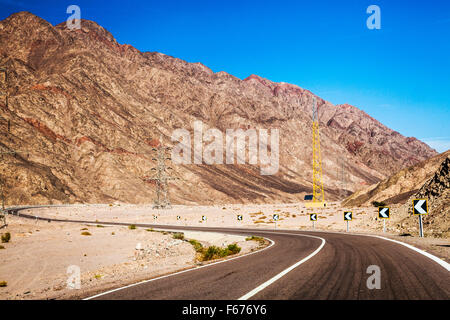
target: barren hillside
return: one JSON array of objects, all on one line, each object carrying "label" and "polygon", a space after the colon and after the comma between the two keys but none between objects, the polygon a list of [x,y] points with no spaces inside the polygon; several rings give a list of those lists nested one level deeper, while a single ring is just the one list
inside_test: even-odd
[{"label": "barren hillside", "polygon": [[[160,143],[160,134],[165,145],[174,145],[170,138],[174,129],[184,128],[192,132],[193,121],[200,120],[207,127],[225,129],[280,129],[280,170],[274,175],[262,176],[257,165],[173,165],[172,175],[180,178],[171,182],[171,198],[176,203],[224,203],[297,201],[312,190],[311,105],[312,93],[295,85],[272,82],[254,75],[242,80],[224,72],[215,73],[200,63],[190,63],[157,52],[141,52],[129,45],[119,44],[109,32],[94,22],[82,20],[82,30],[67,30],[65,23],[55,26],[27,12],[19,12],[0,22],[0,65],[8,68],[8,104],[3,98],[0,103],[1,117],[11,121],[11,132],[7,133],[4,120],[0,138],[1,150],[17,150],[16,156],[4,154],[0,169],[0,177],[4,181],[7,204],[99,202],[149,203],[154,198],[155,185],[145,181],[154,166],[152,148]],[[417,139],[405,137],[383,125],[359,109],[349,105],[334,105],[317,97],[320,117],[324,181],[327,199],[336,199],[340,189],[338,163],[343,157],[348,163],[346,193],[351,192],[379,181],[399,170],[436,155],[435,151]]]},{"label": "barren hillside", "polygon": [[416,194],[425,183],[434,176],[442,163],[450,154],[450,150],[415,165],[401,170],[385,180],[354,193],[343,202],[343,206],[354,206],[369,205],[374,201],[383,202],[387,204],[402,204],[412,195]]}]

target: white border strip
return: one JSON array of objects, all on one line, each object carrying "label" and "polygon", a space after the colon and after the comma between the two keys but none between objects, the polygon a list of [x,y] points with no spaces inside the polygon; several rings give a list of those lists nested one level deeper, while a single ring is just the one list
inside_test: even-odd
[{"label": "white border strip", "polygon": [[450,271],[450,264],[439,258],[429,253],[415,247],[409,244],[399,241],[381,236],[375,235],[366,235],[369,236],[379,238],[399,244],[400,244],[423,255],[434,261],[443,267],[448,271]]},{"label": "white border strip", "polygon": [[299,261],[293,265],[284,270],[280,273],[275,276],[262,284],[248,293],[238,299],[239,300],[247,300],[275,282],[297,267],[311,258],[321,251],[319,250],[321,250],[324,246],[326,242],[324,238],[306,235],[299,235],[309,237],[321,239],[322,241],[321,245],[313,252],[309,255],[303,259]]},{"label": "white border strip", "polygon": [[[331,231],[321,230],[301,230],[302,232],[321,233],[329,233],[342,235],[353,236],[360,236],[373,237],[393,242],[404,246],[410,249],[427,257],[437,263],[443,267],[448,271],[450,271],[450,264],[445,261],[444,260],[425,251],[417,248],[412,245],[406,243],[401,241],[388,238],[383,236],[370,234],[356,233],[347,233],[335,231],[329,230]],[[281,229],[287,231],[295,231],[297,230]]]},{"label": "white border strip", "polygon": [[271,244],[270,245],[260,250],[251,252],[243,255],[208,264],[198,267],[196,267],[184,270],[170,274],[143,281],[122,287],[107,291],[87,298],[81,300],[89,300],[112,293],[118,291],[135,286],[146,283],[173,276],[191,271],[200,269],[221,263],[222,263],[248,256],[252,254],[259,253],[273,246],[275,243],[274,241],[268,238],[265,238],[271,242]]}]

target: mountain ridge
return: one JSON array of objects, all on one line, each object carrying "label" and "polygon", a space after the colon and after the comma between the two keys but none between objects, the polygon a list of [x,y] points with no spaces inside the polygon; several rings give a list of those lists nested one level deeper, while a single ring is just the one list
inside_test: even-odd
[{"label": "mountain ridge", "polygon": [[417,139],[404,137],[383,125],[360,109],[349,105],[336,106],[295,85],[274,82],[254,75],[242,80],[223,71],[215,72],[200,63],[190,63],[158,52],[141,52],[132,46],[118,44],[111,33],[94,22],[83,20],[81,30],[68,30],[62,23],[55,26],[29,13],[21,12],[0,21],[0,64],[10,69],[9,105],[1,104],[2,116],[12,121],[12,134],[2,133],[0,143],[5,148],[23,150],[16,159],[7,156],[11,165],[2,164],[0,175],[6,183],[9,203],[80,202],[152,202],[155,185],[144,181],[154,165],[151,161],[152,146],[159,144],[162,135],[164,144],[172,144],[170,137],[174,129],[183,128],[192,131],[193,122],[200,119],[206,127],[219,129],[280,128],[280,171],[272,176],[260,176],[257,165],[176,165],[173,173],[181,179],[171,183],[172,197],[175,203],[257,202],[298,201],[311,191],[312,170],[311,159],[311,98],[316,97],[318,102],[323,153],[324,181],[327,198],[336,199],[342,188],[335,168],[342,157],[348,162],[346,194],[378,181],[399,169],[435,155],[436,151]]}]

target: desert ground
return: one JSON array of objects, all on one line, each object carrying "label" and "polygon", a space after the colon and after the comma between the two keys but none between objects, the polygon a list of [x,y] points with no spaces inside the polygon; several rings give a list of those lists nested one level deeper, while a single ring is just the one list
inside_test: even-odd
[{"label": "desert ground", "polygon": [[[7,287],[0,287],[0,299],[74,299],[86,297],[102,291],[152,278],[206,263],[197,260],[195,250],[190,243],[174,238],[172,233],[142,228],[131,229],[126,226],[103,226],[99,224],[85,224],[36,221],[19,217],[9,216],[7,227],[0,230],[0,234],[11,233],[11,242],[1,244],[4,249],[0,249],[0,282],[7,281]],[[242,249],[238,256],[259,248],[260,244],[255,241],[246,241],[244,237],[214,233],[184,232],[185,239],[194,239],[206,246],[213,245],[223,247],[234,242]],[[69,288],[67,282],[72,272],[71,266],[80,267],[81,283],[79,290]],[[81,235],[87,231],[90,235]]]},{"label": "desert ground", "polygon": [[[312,223],[309,219],[309,213],[317,212],[319,217],[314,229],[318,231],[346,232],[346,223],[343,219],[343,211],[353,211],[353,221],[349,222],[349,232],[381,235],[406,242],[450,262],[450,240],[441,238],[418,238],[414,229],[406,236],[395,218],[395,208],[390,209],[394,218],[386,221],[386,233],[383,232],[383,222],[377,219],[378,211],[375,207],[342,208],[339,203],[329,203],[326,209],[309,209],[302,204],[187,206],[175,205],[172,209],[156,210],[150,205],[117,204],[57,206],[22,210],[22,213],[38,217],[93,221],[89,224],[69,223],[27,219],[15,216],[8,216],[8,226],[0,230],[1,234],[11,232],[11,241],[3,244],[4,249],[0,249],[0,281],[7,281],[7,287],[0,287],[0,299],[70,299],[86,297],[99,292],[192,267],[201,263],[196,258],[196,252],[190,243],[174,238],[172,233],[162,232],[156,227],[152,229],[139,228],[131,229],[126,226],[107,226],[108,222],[142,223],[160,225],[281,229],[313,231]],[[213,245],[223,247],[236,242],[242,249],[240,255],[256,250],[262,245],[255,241],[246,241],[245,237],[213,233],[186,231],[183,237],[198,240],[205,246]],[[67,288],[68,266],[79,266],[81,274],[81,290]],[[276,225],[272,218],[277,213],[280,218]],[[237,215],[242,215],[242,221],[238,221]],[[91,235],[81,235],[86,231]]]}]

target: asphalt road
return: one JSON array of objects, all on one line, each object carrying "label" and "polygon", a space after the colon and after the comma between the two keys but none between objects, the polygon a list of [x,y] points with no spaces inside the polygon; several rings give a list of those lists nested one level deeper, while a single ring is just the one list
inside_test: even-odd
[{"label": "asphalt road", "polygon": [[[276,230],[168,226],[149,224],[135,226],[188,230],[216,231],[233,234],[262,236],[274,240],[274,245],[263,251],[221,263],[215,264],[128,287],[98,296],[93,299],[133,299],[175,300],[238,299],[247,295],[251,299],[293,299],[338,299],[342,300],[369,299],[450,299],[450,273],[445,268],[429,258],[397,243],[374,237],[349,234]],[[366,282],[373,272],[367,274],[367,268],[373,264],[380,268],[380,289],[369,289]],[[282,272],[314,253],[316,254],[286,273]],[[256,289],[278,275],[277,279],[261,290]],[[58,220],[53,221],[88,223],[93,221]],[[24,217],[35,218],[24,214],[19,214]],[[113,223],[120,225],[129,225],[125,223]]]}]

